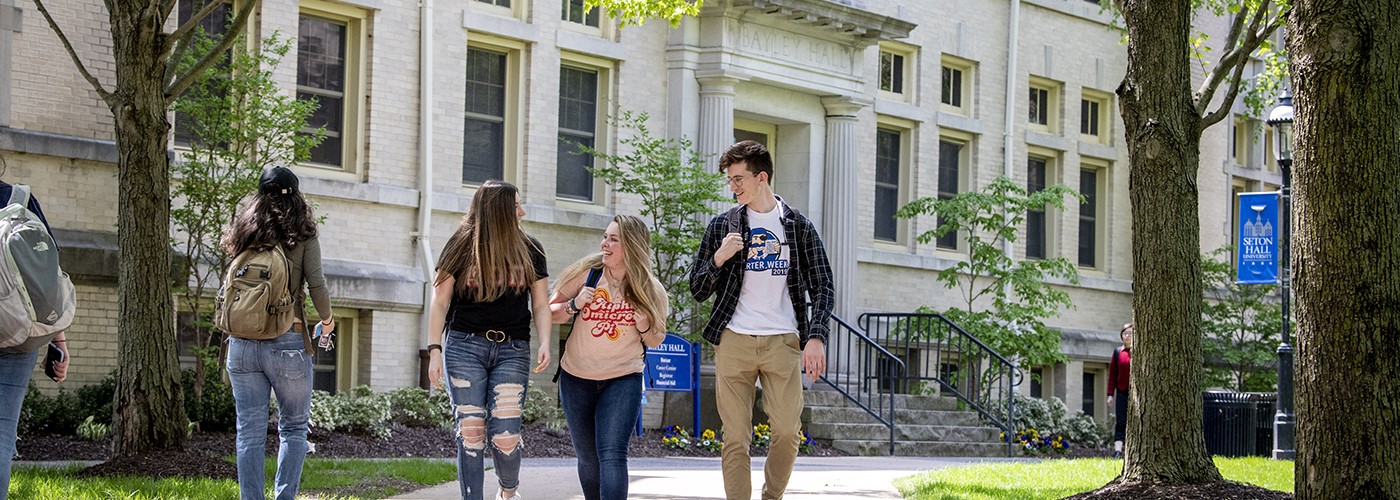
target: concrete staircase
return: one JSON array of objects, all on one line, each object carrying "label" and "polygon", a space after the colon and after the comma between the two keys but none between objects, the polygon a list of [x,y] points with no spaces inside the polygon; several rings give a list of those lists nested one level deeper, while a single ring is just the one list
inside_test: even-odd
[{"label": "concrete staircase", "polygon": [[[1000,429],[983,425],[975,411],[957,409],[957,400],[951,397],[937,396],[895,395],[895,456],[935,456],[988,457],[1006,456],[1006,445],[999,440]],[[834,447],[850,454],[869,456],[889,454],[889,429],[834,390],[809,390],[804,393],[806,404],[804,415],[805,427],[812,438],[829,442]]]}]

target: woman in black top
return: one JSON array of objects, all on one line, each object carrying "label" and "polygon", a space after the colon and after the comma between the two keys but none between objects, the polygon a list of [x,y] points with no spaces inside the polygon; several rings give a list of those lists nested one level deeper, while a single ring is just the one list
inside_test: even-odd
[{"label": "woman in black top", "polygon": [[548,275],[545,255],[538,241],[522,232],[518,220],[524,215],[515,186],[499,181],[487,181],[476,191],[470,210],[448,241],[438,263],[429,323],[429,381],[441,387],[445,371],[457,429],[458,474],[463,500],[483,500],[484,455],[489,447],[500,486],[496,499],[518,498],[522,415],[530,369],[530,324],[542,335],[533,371],[542,372],[551,362],[551,315],[548,300]]}]

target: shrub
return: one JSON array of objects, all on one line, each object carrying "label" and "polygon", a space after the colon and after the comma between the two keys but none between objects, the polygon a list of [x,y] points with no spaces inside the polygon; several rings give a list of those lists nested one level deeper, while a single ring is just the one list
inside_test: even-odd
[{"label": "shrub", "polygon": [[313,391],[310,419],[310,425],[329,431],[338,431],[354,434],[369,435],[382,439],[388,439],[391,435],[391,431],[387,425],[391,417],[389,398],[384,394],[376,394],[367,385],[360,385],[349,391],[333,395],[325,391]]},{"label": "shrub", "polygon": [[538,421],[552,422],[563,417],[563,411],[553,397],[536,387],[530,387],[527,391],[521,420],[526,424]]},{"label": "shrub", "polygon": [[214,373],[206,375],[201,396],[196,399],[194,389],[196,372],[192,369],[184,369],[182,373],[182,384],[187,418],[202,431],[209,432],[231,431],[236,429],[236,406],[230,386],[222,381],[221,375]]},{"label": "shrub", "polygon": [[52,397],[45,395],[31,382],[28,387],[18,423],[19,434],[37,433],[70,434],[74,433],[81,422],[82,416],[78,397],[62,388]]},{"label": "shrub", "polygon": [[447,393],[443,391],[430,391],[417,387],[406,387],[386,393],[390,405],[391,417],[392,421],[406,426],[417,427],[445,427],[451,425],[452,415]]},{"label": "shrub", "polygon": [[106,438],[110,433],[110,426],[100,423],[94,421],[94,416],[89,415],[77,428],[76,435],[80,438],[89,441],[98,441]]},{"label": "shrub", "polygon": [[[1015,418],[1012,423],[1012,428],[1018,430],[1016,437],[1019,441],[1023,435],[1029,437],[1033,432],[1043,441],[1036,444],[1036,450],[1054,444],[1043,440],[1053,441],[1056,436],[1062,437],[1066,442],[1066,446],[1071,443],[1090,448],[1101,448],[1111,436],[1111,427],[1107,421],[1097,421],[1090,416],[1080,412],[1074,417],[1066,418],[1068,410],[1064,403],[1057,398],[1046,399],[1032,398],[1017,394],[1015,398]],[[1004,412],[1000,417],[1005,418]]]},{"label": "shrub", "polygon": [[112,370],[98,383],[85,386],[78,388],[76,392],[77,396],[78,416],[93,416],[95,423],[110,425],[113,417],[113,405],[117,382],[115,370]]}]

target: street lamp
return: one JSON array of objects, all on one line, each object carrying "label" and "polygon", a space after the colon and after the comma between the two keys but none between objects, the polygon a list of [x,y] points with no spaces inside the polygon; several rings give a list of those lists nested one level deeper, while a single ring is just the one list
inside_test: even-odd
[{"label": "street lamp", "polygon": [[1277,410],[1274,422],[1274,441],[1273,458],[1292,460],[1295,456],[1295,435],[1296,421],[1293,409],[1293,348],[1290,344],[1290,313],[1291,281],[1290,258],[1291,218],[1291,147],[1294,113],[1291,94],[1285,89],[1279,99],[1278,105],[1271,111],[1267,123],[1274,127],[1277,135],[1275,140],[1276,156],[1282,175],[1282,185],[1280,201],[1281,217],[1280,252],[1281,280],[1282,340],[1277,350],[1278,360],[1278,387]]}]

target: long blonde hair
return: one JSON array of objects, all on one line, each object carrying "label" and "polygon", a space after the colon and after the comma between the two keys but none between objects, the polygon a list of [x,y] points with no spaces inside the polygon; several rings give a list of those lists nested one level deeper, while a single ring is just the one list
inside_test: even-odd
[{"label": "long blonde hair", "polygon": [[529,247],[535,245],[520,228],[516,210],[519,189],[503,181],[488,180],[480,186],[475,194],[470,208],[458,228],[448,241],[438,262],[435,286],[450,276],[456,280],[454,290],[456,294],[470,293],[470,297],[477,302],[488,302],[498,299],[509,290],[526,290],[537,278]]},{"label": "long blonde hair", "polygon": [[[618,215],[613,218],[619,229],[620,240],[624,249],[624,267],[626,271],[623,289],[623,298],[636,310],[650,319],[649,331],[659,329],[666,332],[669,298],[659,280],[653,275],[649,232],[644,222],[635,216]],[[589,255],[577,261],[564,270],[556,282],[556,292],[561,284],[570,282],[586,274],[591,270],[603,268],[602,252]]]}]

